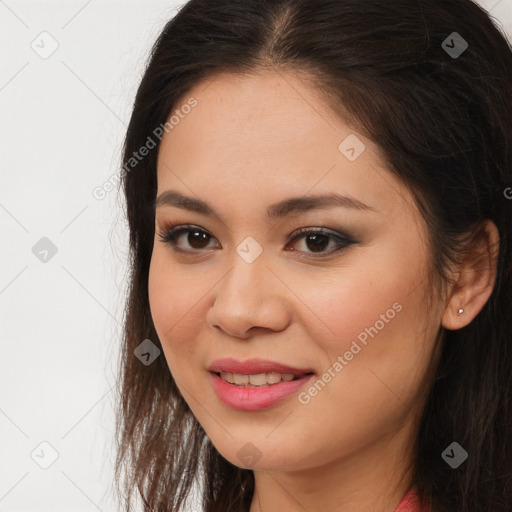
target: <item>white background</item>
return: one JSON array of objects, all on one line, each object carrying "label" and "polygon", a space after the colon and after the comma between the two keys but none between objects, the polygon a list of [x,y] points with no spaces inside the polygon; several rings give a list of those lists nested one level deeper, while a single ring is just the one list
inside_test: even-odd
[{"label": "white background", "polygon": [[[183,2],[120,0],[26,1],[0,0],[0,167],[2,175],[0,194],[1,257],[0,274],[1,347],[0,372],[0,512],[28,511],[69,512],[118,511],[111,489],[114,427],[112,405],[124,303],[127,241],[127,231],[114,178],[119,171],[121,146],[132,103],[150,47],[165,24]],[[512,0],[480,1],[498,19],[512,39]],[[56,254],[43,263],[32,252],[33,246],[45,236],[58,248]],[[108,191],[110,179],[112,185],[102,201],[92,195],[96,186]],[[58,49],[46,59],[34,51],[32,44],[42,53],[58,43]],[[51,463],[53,449],[59,456],[46,470],[37,465]]]}]

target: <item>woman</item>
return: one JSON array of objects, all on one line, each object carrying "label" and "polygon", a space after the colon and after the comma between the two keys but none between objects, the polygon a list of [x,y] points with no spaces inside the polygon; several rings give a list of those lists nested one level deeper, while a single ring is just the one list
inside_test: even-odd
[{"label": "woman", "polygon": [[509,44],[482,9],[468,0],[388,1],[279,0],[192,0],[167,24],[156,43],[137,94],[125,142],[122,176],[130,231],[131,273],[122,358],[118,418],[119,447],[116,476],[126,469],[123,491],[128,511],[136,490],[148,511],[181,511],[195,482],[199,484],[203,511],[248,511],[503,512],[512,510],[511,386],[512,358],[509,324],[512,317],[511,231],[512,227],[512,54]]}]

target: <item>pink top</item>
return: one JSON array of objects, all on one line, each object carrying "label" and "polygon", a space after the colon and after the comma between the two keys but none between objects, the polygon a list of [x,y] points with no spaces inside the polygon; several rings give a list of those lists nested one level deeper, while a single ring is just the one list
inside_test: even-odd
[{"label": "pink top", "polygon": [[416,490],[413,486],[404,496],[398,506],[394,512],[428,512],[428,511],[421,509],[419,503],[418,497],[416,491]]}]

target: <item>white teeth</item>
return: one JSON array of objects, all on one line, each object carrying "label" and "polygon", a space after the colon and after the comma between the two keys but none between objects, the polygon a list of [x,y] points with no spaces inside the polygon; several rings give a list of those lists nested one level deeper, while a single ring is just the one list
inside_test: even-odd
[{"label": "white teeth", "polygon": [[225,372],[221,372],[220,375],[222,379],[228,382],[233,383],[234,383],[233,373]]},{"label": "white teeth", "polygon": [[275,372],[264,373],[248,375],[225,372],[221,372],[220,375],[223,380],[233,384],[249,387],[257,387],[276,384],[282,381],[292,381],[296,376],[293,374],[282,374]]},{"label": "white teeth", "polygon": [[249,383],[249,375],[235,374],[234,375],[234,383],[238,385],[245,385]]},{"label": "white teeth", "polygon": [[275,372],[271,372],[267,374],[266,373],[267,382],[268,384],[272,384],[279,383],[281,380],[281,374]]},{"label": "white teeth", "polygon": [[261,373],[259,374],[251,375],[249,376],[249,380],[250,384],[259,386],[267,384],[267,380],[266,373]]}]

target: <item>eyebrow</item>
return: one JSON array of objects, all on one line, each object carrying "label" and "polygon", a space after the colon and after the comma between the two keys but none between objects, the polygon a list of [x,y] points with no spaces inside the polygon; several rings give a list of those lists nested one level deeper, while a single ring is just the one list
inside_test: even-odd
[{"label": "eyebrow", "polygon": [[[315,209],[323,209],[331,207],[341,207],[367,211],[372,211],[377,212],[378,210],[349,196],[332,193],[327,194],[313,195],[293,197],[280,201],[269,206],[266,213],[269,221],[280,219],[293,213],[306,212]],[[213,215],[221,218],[209,203],[200,199],[187,196],[173,190],[168,190],[161,193],[155,200],[153,205],[154,209],[164,206],[172,206],[207,215]]]}]

